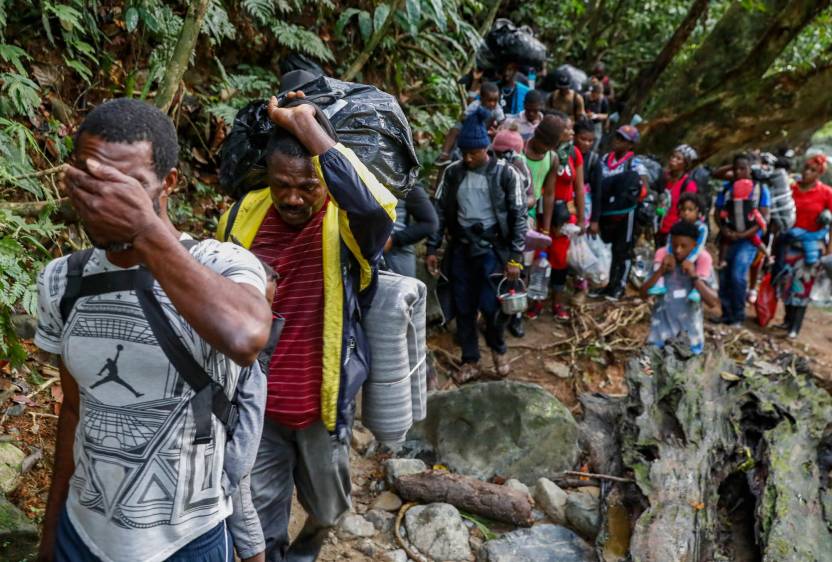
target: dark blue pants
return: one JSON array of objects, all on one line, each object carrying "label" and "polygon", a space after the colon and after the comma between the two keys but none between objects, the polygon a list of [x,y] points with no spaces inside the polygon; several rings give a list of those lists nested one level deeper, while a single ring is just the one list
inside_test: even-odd
[{"label": "dark blue pants", "polygon": [[[168,558],[166,562],[234,562],[233,540],[224,521],[215,527],[192,541]],[[100,559],[93,554],[82,540],[74,528],[64,507],[61,513],[57,529],[54,556],[54,562],[100,562]]]},{"label": "dark blue pants", "polygon": [[727,266],[720,271],[719,288],[719,293],[722,309],[723,321],[727,323],[739,323],[745,321],[745,311],[748,286],[748,276],[751,265],[757,253],[757,249],[749,240],[741,240],[732,243],[727,250],[726,260]]},{"label": "dark blue pants", "polygon": [[504,339],[504,320],[501,315],[496,293],[497,277],[491,275],[502,271],[502,264],[493,249],[482,256],[470,257],[467,246],[458,243],[452,250],[451,273],[452,291],[456,313],[457,335],[462,351],[462,362],[476,362],[480,359],[477,324],[477,311],[482,313],[486,322],[486,342],[489,348],[501,354],[505,353],[507,349]]}]

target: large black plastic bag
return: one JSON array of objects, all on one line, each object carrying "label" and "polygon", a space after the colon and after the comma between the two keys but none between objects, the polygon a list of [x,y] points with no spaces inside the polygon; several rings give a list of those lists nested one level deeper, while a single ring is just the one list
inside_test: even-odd
[{"label": "large black plastic bag", "polygon": [[501,18],[496,21],[484,39],[491,52],[497,56],[502,63],[514,62],[520,65],[541,68],[547,57],[547,49],[540,41],[535,38],[532,30],[526,26],[518,28],[510,20]]},{"label": "large black plastic bag", "polygon": [[[345,82],[325,76],[321,76],[300,86],[309,100],[315,102],[327,116],[335,129],[340,142],[352,149],[382,184],[399,198],[406,197],[418,175],[419,165],[408,121],[395,98],[373,86]],[[268,118],[265,99],[250,103],[238,112],[233,127],[221,150],[220,186],[227,195],[238,198],[249,191],[266,186],[264,155],[269,136],[274,126]]]}]

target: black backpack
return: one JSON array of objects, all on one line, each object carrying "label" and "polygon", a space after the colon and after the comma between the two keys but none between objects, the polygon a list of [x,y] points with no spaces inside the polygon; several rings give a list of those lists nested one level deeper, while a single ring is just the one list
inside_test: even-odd
[{"label": "black backpack", "polygon": [[601,212],[606,213],[618,211],[626,211],[635,208],[641,199],[642,185],[642,178],[633,168],[634,155],[627,160],[624,171],[601,180],[601,191],[602,195]]},{"label": "black backpack", "polygon": [[[238,417],[236,401],[228,399],[222,386],[209,376],[187,349],[175,332],[153,292],[154,280],[150,271],[143,267],[137,269],[105,272],[83,277],[83,271],[94,250],[90,248],[71,254],[67,261],[67,285],[59,305],[64,324],[68,320],[78,299],[113,292],[134,291],[151,329],[163,352],[179,374],[195,392],[191,402],[193,408],[196,431],[194,442],[198,444],[209,443],[212,439],[211,413],[224,424],[229,435],[233,433]],[[259,365],[268,367],[268,361],[279,339],[284,319],[274,319],[268,342],[258,358]],[[193,240],[182,240],[182,244],[189,250],[199,242]]]}]

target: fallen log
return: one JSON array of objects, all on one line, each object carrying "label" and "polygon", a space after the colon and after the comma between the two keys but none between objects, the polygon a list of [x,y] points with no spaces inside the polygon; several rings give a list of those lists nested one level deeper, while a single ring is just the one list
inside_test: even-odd
[{"label": "fallen log", "polygon": [[513,489],[479,480],[469,477],[444,471],[427,471],[419,474],[402,476],[395,480],[394,486],[401,497],[409,501],[428,503],[442,502],[450,504],[462,510],[494,520],[520,526],[532,526],[532,506],[529,496]]}]

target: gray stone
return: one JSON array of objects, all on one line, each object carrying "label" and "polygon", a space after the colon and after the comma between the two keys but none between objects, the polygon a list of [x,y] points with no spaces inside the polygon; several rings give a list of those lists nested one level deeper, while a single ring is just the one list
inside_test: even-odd
[{"label": "gray stone", "polygon": [[544,370],[548,373],[556,376],[563,379],[568,379],[571,375],[570,367],[563,363],[557,361],[551,360],[546,360],[544,363]]},{"label": "gray stone", "polygon": [[384,562],[408,562],[408,557],[406,551],[402,549],[396,549],[398,550],[389,551],[382,554],[381,560]]},{"label": "gray stone", "polygon": [[26,516],[15,506],[6,500],[4,496],[0,493],[0,560],[35,560],[38,546],[39,538],[38,530]]},{"label": "gray stone", "polygon": [[371,505],[371,509],[393,512],[398,511],[402,504],[402,500],[395,493],[388,491],[384,491],[379,496],[374,499]]},{"label": "gray stone", "polygon": [[569,527],[573,529],[585,538],[592,540],[597,536],[600,524],[599,505],[599,499],[588,494],[580,493],[569,493],[566,503],[566,521]]},{"label": "gray stone", "polygon": [[34,338],[37,327],[37,319],[27,314],[20,314],[18,315],[13,315],[11,319],[12,326],[15,333],[20,339],[30,339]]},{"label": "gray stone", "polygon": [[505,486],[509,487],[510,489],[518,491],[526,494],[527,495],[531,495],[528,486],[527,486],[518,480],[514,479],[510,479],[505,482]]},{"label": "gray stone", "polygon": [[424,506],[418,506],[410,509],[405,516],[405,524],[410,542],[423,554],[430,559],[448,561],[468,561],[472,555],[468,540],[469,534],[457,509],[450,504],[442,503],[435,503]]},{"label": "gray stone", "polygon": [[22,463],[26,457],[25,453],[11,443],[0,443],[0,492],[4,493],[8,493],[14,490],[19,483]]},{"label": "gray stone", "polygon": [[596,557],[592,548],[573,532],[563,527],[555,525],[538,525],[529,529],[520,529],[504,534],[500,538],[486,542],[478,552],[477,562],[596,562]]},{"label": "gray stone", "polygon": [[355,546],[355,550],[371,558],[371,559],[375,559],[378,551],[378,547],[369,539],[360,539]]},{"label": "gray stone", "polygon": [[565,511],[568,497],[567,493],[551,481],[545,478],[540,478],[537,482],[534,491],[534,499],[537,506],[545,512],[552,522],[563,525],[566,521],[566,515]]},{"label": "gray stone", "polygon": [[382,533],[387,533],[392,532],[396,516],[395,514],[380,510],[374,509],[367,512],[364,516],[367,521],[371,522],[378,531]]},{"label": "gray stone", "polygon": [[398,477],[406,475],[418,474],[427,470],[427,467],[424,462],[418,459],[388,459],[384,464],[388,484],[392,485]]},{"label": "gray stone", "polygon": [[411,428],[408,438],[421,440],[432,447],[440,461],[454,471],[488,481],[495,475],[514,478],[531,485],[537,478],[573,468],[578,456],[576,422],[567,408],[552,395],[538,385],[511,381],[498,381],[464,386],[454,390],[437,392],[429,394],[427,418]]},{"label": "gray stone", "polygon": [[374,525],[362,516],[354,513],[347,513],[341,520],[339,524],[338,533],[339,537],[343,539],[350,539],[362,537],[373,537],[376,533],[376,529]]}]

